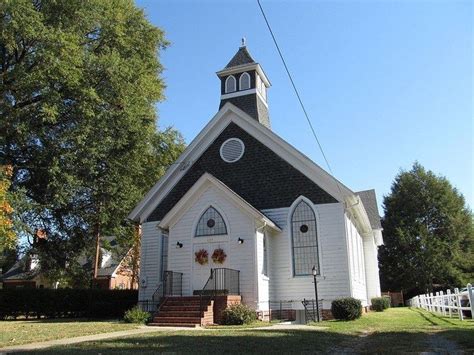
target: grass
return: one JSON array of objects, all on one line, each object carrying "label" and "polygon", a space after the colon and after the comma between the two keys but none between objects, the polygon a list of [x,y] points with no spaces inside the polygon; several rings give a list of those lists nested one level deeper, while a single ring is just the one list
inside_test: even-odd
[{"label": "grass", "polygon": [[315,353],[320,352],[343,353],[399,353],[429,351],[452,352],[462,349],[468,353],[474,352],[474,322],[470,320],[461,321],[437,316],[421,310],[405,308],[394,308],[381,313],[370,313],[355,321],[346,322],[338,321],[326,321],[305,329],[264,329],[239,327],[212,327],[211,329],[197,330],[165,331],[122,338],[76,344],[68,346],[46,349],[38,352],[57,354],[79,353],[106,354],[119,352],[123,354],[150,354],[159,352],[178,353],[229,353],[234,354],[263,352],[268,353]]},{"label": "grass", "polygon": [[382,312],[372,312],[357,320],[348,322],[340,321],[326,321],[315,325],[328,327],[327,332],[333,334],[354,335],[364,339],[364,342],[350,337],[349,343],[344,343],[339,346],[344,349],[358,348],[364,350],[369,349],[374,352],[386,351],[388,345],[392,352],[403,352],[424,351],[428,347],[435,348],[439,346],[456,346],[461,349],[474,351],[474,321],[469,319],[462,321],[456,318],[443,317],[420,309],[413,308],[393,308]]},{"label": "grass", "polygon": [[129,324],[117,321],[89,321],[81,319],[54,319],[52,320],[4,321],[0,321],[0,348],[8,346],[19,345],[28,343],[45,341],[49,340],[73,337],[131,329],[137,328],[136,324]]}]

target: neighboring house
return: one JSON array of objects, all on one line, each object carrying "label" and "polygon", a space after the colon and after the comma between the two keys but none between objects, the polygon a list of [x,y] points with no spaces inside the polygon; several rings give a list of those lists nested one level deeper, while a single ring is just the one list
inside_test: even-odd
[{"label": "neighboring house", "polygon": [[[261,66],[252,59],[244,44],[224,69],[216,73],[220,80],[221,100],[218,112],[189,145],[177,161],[156,184],[130,214],[129,218],[142,225],[141,268],[139,296],[141,301],[152,300],[160,288],[165,270],[182,276],[181,286],[183,295],[192,295],[202,290],[209,278],[211,269],[227,268],[239,271],[238,288],[227,293],[240,293],[243,302],[264,316],[270,312],[272,302],[290,301],[299,318],[304,316],[302,300],[315,298],[313,278],[313,267],[317,274],[319,298],[323,300],[323,308],[329,311],[333,299],[351,296],[361,300],[364,305],[369,305],[371,297],[381,296],[377,255],[378,246],[382,244],[382,231],[374,190],[354,192],[277,135],[270,127],[267,93],[270,83]],[[217,252],[218,260],[213,260],[212,255]]]},{"label": "neighboring house", "polygon": [[54,288],[54,285],[46,278],[43,275],[40,271],[38,257],[34,255],[26,255],[19,260],[6,272],[1,276],[2,286],[4,289],[9,288]]},{"label": "neighboring house", "polygon": [[106,241],[108,248],[102,247],[100,251],[100,266],[98,270],[98,274],[95,282],[98,287],[102,289],[136,289],[139,285],[136,283],[132,284],[132,272],[126,264],[131,251],[130,250],[124,258],[117,258],[116,254],[111,251],[118,245],[114,237],[103,237],[102,239]]},{"label": "neighboring house", "polygon": [[[102,289],[126,289],[137,288],[137,284],[132,285],[132,275],[126,264],[128,255],[123,258],[117,258],[113,250],[117,244],[114,237],[103,237],[102,242],[107,245],[100,248],[100,263],[97,280],[95,282],[97,286]],[[28,254],[16,262],[13,267],[2,276],[3,288],[57,288],[58,283],[47,279],[43,274],[40,269],[38,256]],[[79,263],[84,269],[92,274],[93,268],[93,260],[84,256],[79,258]]]}]

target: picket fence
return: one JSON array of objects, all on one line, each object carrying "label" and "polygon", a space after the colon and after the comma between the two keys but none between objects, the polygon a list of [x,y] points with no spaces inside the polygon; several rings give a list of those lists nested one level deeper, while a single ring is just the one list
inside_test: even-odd
[{"label": "picket fence", "polygon": [[471,320],[474,316],[474,287],[469,283],[467,286],[467,296],[470,303],[463,306],[461,301],[466,298],[466,292],[461,293],[458,288],[455,288],[453,293],[449,290],[436,292],[435,294],[432,293],[419,295],[412,298],[408,301],[409,306],[413,307],[422,308],[430,312],[440,313],[444,316],[448,316],[450,317],[457,316],[460,320],[464,319],[463,311],[471,311]]}]

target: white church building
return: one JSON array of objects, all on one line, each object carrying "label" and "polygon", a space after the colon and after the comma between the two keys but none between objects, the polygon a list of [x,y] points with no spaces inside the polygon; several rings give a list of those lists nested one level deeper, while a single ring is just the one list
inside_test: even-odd
[{"label": "white church building", "polygon": [[202,307],[185,322],[186,314],[171,313],[186,303],[197,303],[192,295],[236,295],[241,302],[256,310],[264,318],[271,313],[272,301],[290,303],[298,319],[304,318],[304,300],[315,300],[314,273],[317,280],[318,296],[324,310],[330,310],[332,300],[343,297],[356,297],[365,306],[370,304],[370,298],[381,296],[377,255],[378,247],[383,243],[381,225],[374,190],[355,192],[320,167],[271,130],[267,97],[270,82],[261,66],[252,59],[244,44],[223,70],[216,72],[220,82],[221,98],[219,110],[169,169],[130,214],[129,218],[141,224],[142,230],[139,298],[141,302],[175,297],[161,309],[163,323],[177,317],[176,323],[196,323],[192,319],[205,317]]}]

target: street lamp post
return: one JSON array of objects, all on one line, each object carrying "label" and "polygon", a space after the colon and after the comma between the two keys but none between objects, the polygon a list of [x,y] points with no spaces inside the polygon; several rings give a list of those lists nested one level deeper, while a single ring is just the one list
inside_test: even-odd
[{"label": "street lamp post", "polygon": [[313,266],[312,271],[312,272],[314,280],[315,295],[316,301],[317,322],[320,322],[319,305],[318,297],[317,282],[317,278],[316,280],[317,275],[317,271],[316,266]]}]

